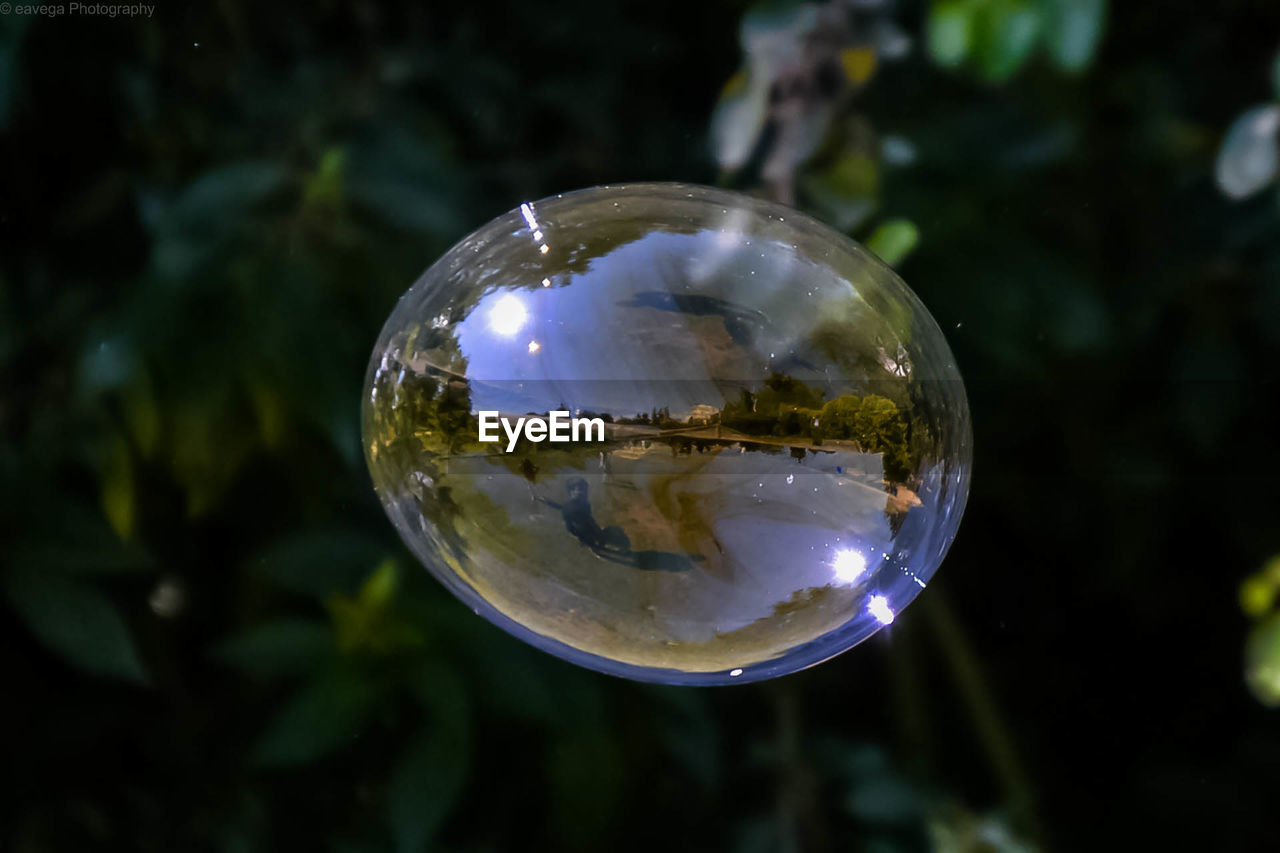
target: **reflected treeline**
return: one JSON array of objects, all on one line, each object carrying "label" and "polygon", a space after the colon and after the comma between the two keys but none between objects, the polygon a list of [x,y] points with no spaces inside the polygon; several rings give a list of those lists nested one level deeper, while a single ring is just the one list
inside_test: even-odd
[{"label": "reflected treeline", "polygon": [[[464,377],[468,361],[458,350],[455,336],[438,331],[415,328],[409,334],[404,348],[395,352],[389,350],[372,378],[369,403],[365,410],[368,451],[371,461],[380,463],[395,462],[413,466],[424,451],[434,456],[447,456],[462,452],[475,440],[477,433],[471,402],[470,383]],[[448,350],[450,364],[456,372],[449,373],[413,364],[399,352],[412,352],[415,338],[432,338],[425,342],[435,351]]]},{"label": "reflected treeline", "polygon": [[[502,445],[478,442],[478,419],[473,409],[467,380],[428,368],[422,373],[401,362],[389,362],[375,374],[369,415],[370,459],[393,470],[399,480],[438,476],[438,460],[465,454],[485,455],[532,482],[555,454],[554,467],[582,469],[601,454],[631,444],[669,444],[674,455],[735,446],[746,452],[779,453],[789,449],[799,460],[809,453],[840,450],[881,454],[885,477],[891,484],[908,482],[930,435],[926,425],[886,395],[847,393],[826,401],[823,391],[785,373],[774,373],[757,389],[739,388],[737,397],[717,406],[707,402],[676,418],[667,406],[629,414],[584,410],[574,412],[577,417],[602,419],[606,425],[606,446],[593,442],[561,443],[532,443],[522,436],[511,454],[498,449]],[[519,414],[549,416],[551,410]]]},{"label": "reflected treeline", "polygon": [[[442,545],[457,559],[461,560],[465,551],[456,523],[462,514],[449,485],[441,485],[442,463],[455,454],[467,452],[476,435],[469,382],[461,377],[434,371],[420,372],[389,350],[372,377],[369,401],[364,411],[366,451],[372,473],[382,485],[395,484],[395,491],[409,497],[438,532]],[[452,335],[418,326],[409,331],[406,346],[398,352],[411,352],[415,339],[424,338],[424,343],[446,353],[464,375],[467,363]]]},{"label": "reflected treeline", "polygon": [[775,373],[765,383],[765,388],[756,394],[743,388],[739,400],[726,405],[718,420],[725,428],[752,436],[767,435],[780,438],[806,439],[815,447],[834,442],[850,442],[855,450],[882,454],[886,479],[897,481],[905,480],[911,471],[910,424],[895,402],[879,394],[856,395],[844,394],[823,403],[822,393],[791,377]]}]

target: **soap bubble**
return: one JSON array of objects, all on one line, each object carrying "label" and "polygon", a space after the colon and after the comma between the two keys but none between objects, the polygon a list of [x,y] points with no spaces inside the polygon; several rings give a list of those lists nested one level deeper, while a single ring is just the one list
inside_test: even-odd
[{"label": "soap bubble", "polygon": [[796,671],[846,650],[892,622],[929,581],[955,536],[968,491],[972,434],[962,382],[940,329],[905,283],[861,246],[795,210],[724,191],[673,184],[597,188],[524,204],[460,241],[407,291],[387,321],[372,356],[363,402],[364,445],[375,487],[401,536],[430,571],[478,614],[544,650],[600,671],[648,681],[709,684],[751,681]]}]

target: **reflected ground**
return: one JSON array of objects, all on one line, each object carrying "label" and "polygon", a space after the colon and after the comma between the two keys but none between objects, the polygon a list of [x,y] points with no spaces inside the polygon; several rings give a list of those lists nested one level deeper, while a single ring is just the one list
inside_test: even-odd
[{"label": "reflected ground", "polygon": [[[579,653],[579,662],[611,671],[670,680],[677,674],[734,674],[757,664],[803,666],[841,651],[888,623],[926,584],[954,534],[967,486],[969,428],[962,387],[938,328],[895,275],[853,244],[790,211],[715,192],[669,185],[591,191],[522,207],[462,241],[402,298],[374,353],[365,412],[366,448],[377,487],[403,536],[427,566],[481,614],[501,617]],[[606,420],[606,441],[551,444],[521,440],[513,450],[478,442],[478,410],[514,417],[560,410]]]}]

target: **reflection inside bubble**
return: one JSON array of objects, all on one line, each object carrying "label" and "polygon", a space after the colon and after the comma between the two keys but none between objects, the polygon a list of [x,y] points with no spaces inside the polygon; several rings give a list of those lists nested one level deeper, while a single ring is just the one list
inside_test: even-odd
[{"label": "reflection inside bubble", "polygon": [[[590,190],[525,205],[467,237],[427,272],[400,301],[374,351],[365,398],[365,447],[376,488],[406,542],[432,572],[472,607],[515,634],[576,662],[625,676],[675,682],[745,681],[795,670],[840,652],[891,622],[930,579],[955,533],[968,485],[970,423],[959,377],[937,325],[901,281],[857,245],[796,212],[719,191],[668,184]],[[553,441],[528,428],[514,441],[480,442],[481,412],[527,422],[560,412],[603,421],[603,440]]]}]

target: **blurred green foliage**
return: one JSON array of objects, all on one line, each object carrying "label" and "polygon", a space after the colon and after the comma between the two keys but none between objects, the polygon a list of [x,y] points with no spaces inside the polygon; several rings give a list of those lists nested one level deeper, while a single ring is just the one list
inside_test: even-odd
[{"label": "blurred green foliage", "polygon": [[[1276,96],[1276,10],[1261,2],[1110,4],[1097,0],[953,0],[853,7],[857,20],[841,25],[795,4],[677,3],[450,6],[326,2],[290,11],[235,1],[156,10],[154,19],[0,16],[0,583],[9,617],[0,656],[8,691],[0,846],[17,850],[504,849],[970,850],[1154,845],[1266,847],[1280,745],[1274,716],[1248,695],[1236,664],[1246,631],[1230,591],[1275,548],[1273,398],[1280,330],[1280,222],[1270,193],[1231,203],[1214,186],[1214,157],[1262,156],[1257,189],[1268,186],[1266,125],[1234,148],[1233,115]],[[452,600],[402,548],[374,498],[358,448],[358,398],[369,348],[396,298],[453,240],[525,199],[617,180],[717,180],[785,196],[868,242],[914,284],[952,340],[974,404],[978,459],[970,515],[939,580],[891,629],[848,656],[778,683],[718,691],[663,689],[615,681],[573,668],[511,639]],[[1253,580],[1245,586],[1248,682],[1260,699],[1273,701],[1277,621]],[[837,70],[833,87],[797,88],[784,117],[769,94],[779,79],[815,82],[824,67]]]},{"label": "blurred green foliage", "polygon": [[926,30],[926,42],[930,57],[942,67],[954,68],[969,64],[986,80],[997,83],[1008,80],[1029,60],[1038,47],[1042,49],[1051,63],[1063,72],[1078,73],[1088,68],[1104,32],[1108,0],[939,0],[931,5]]},{"label": "blurred green foliage", "polygon": [[904,219],[894,219],[880,224],[867,240],[866,246],[888,264],[894,266],[901,264],[914,249],[919,241],[919,230],[913,223]]},{"label": "blurred green foliage", "polygon": [[1250,688],[1259,701],[1269,706],[1280,706],[1280,605],[1280,563],[1280,557],[1272,557],[1261,570],[1245,579],[1240,588],[1240,602],[1245,614],[1255,622],[1246,641],[1245,652],[1245,678]]}]

